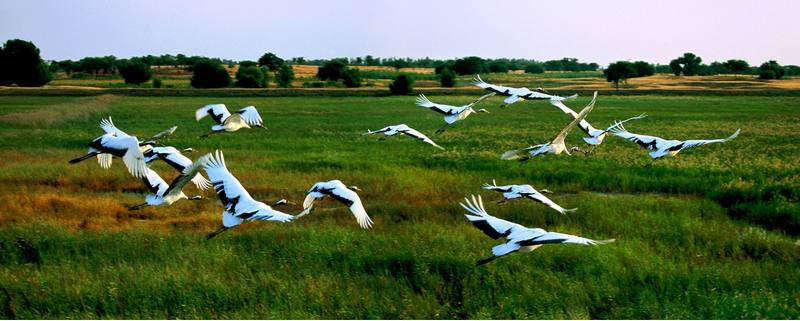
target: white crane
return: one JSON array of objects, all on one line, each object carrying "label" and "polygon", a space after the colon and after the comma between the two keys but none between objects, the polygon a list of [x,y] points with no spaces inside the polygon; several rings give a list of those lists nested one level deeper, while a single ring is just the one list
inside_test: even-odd
[{"label": "white crane", "polygon": [[533,91],[525,87],[516,88],[512,87],[508,87],[487,83],[481,79],[477,74],[473,80],[473,84],[481,88],[507,97],[499,107],[503,107],[523,100],[540,100],[561,101],[575,99],[579,95],[575,94],[567,97],[562,97],[550,94],[542,88],[535,88]]},{"label": "white crane", "polygon": [[504,199],[497,202],[498,205],[506,202],[509,200],[515,199],[523,197],[539,202],[551,208],[564,216],[568,212],[573,212],[577,210],[577,208],[569,209],[565,209],[554,202],[542,194],[543,193],[550,193],[550,190],[543,189],[541,193],[529,185],[506,185],[498,186],[494,179],[492,186],[486,183],[483,185],[483,189],[490,190],[502,193],[504,197]]},{"label": "white crane", "polygon": [[212,134],[223,132],[233,132],[242,128],[263,127],[263,120],[254,106],[248,106],[241,109],[233,114],[229,112],[224,104],[210,104],[196,110],[195,115],[196,120],[198,121],[208,115],[213,119],[216,124],[211,127],[211,132],[200,137],[207,137]]},{"label": "white crane", "polygon": [[425,135],[414,129],[404,124],[400,124],[398,125],[388,126],[378,130],[374,131],[369,130],[363,135],[370,135],[378,133],[383,133],[387,136],[393,136],[399,133],[404,134],[422,141],[431,145],[437,148],[444,150],[444,148],[438,145],[432,140]]},{"label": "white crane", "polygon": [[[169,165],[180,172],[182,172],[188,167],[192,165],[192,161],[178,150],[171,146],[164,146],[162,147],[153,147],[144,152],[145,162],[148,164],[158,159],[162,160]],[[205,190],[211,186],[209,181],[198,172],[191,180],[198,189]],[[191,152],[194,151],[190,148],[188,148],[183,151]]]},{"label": "white crane", "polygon": [[[145,141],[138,141],[139,147],[142,151],[144,153],[155,145],[157,140],[171,135],[177,129],[177,125],[167,129],[154,135]],[[109,115],[108,119],[101,119],[100,126],[106,134],[116,137],[126,137],[130,135],[119,129],[114,125],[111,117]],[[98,153],[96,156],[101,168],[106,169],[110,168],[114,155],[107,153]],[[82,159],[78,161],[84,160]]]},{"label": "white crane", "polygon": [[224,157],[221,151],[217,150],[214,156],[209,155],[202,165],[211,181],[224,209],[222,215],[222,227],[209,234],[206,239],[210,239],[223,232],[245,222],[256,221],[271,221],[288,222],[292,220],[294,216],[273,209],[262,202],[254,200],[241,184],[226,167]]},{"label": "white crane", "polygon": [[146,195],[145,199],[145,203],[130,207],[131,210],[137,210],[146,206],[170,205],[177,201],[182,199],[195,200],[201,200],[203,197],[199,195],[191,197],[187,197],[182,191],[186,184],[194,179],[192,178],[197,176],[201,168],[210,156],[209,153],[184,168],[180,175],[175,178],[169,186],[156,172],[149,168],[146,169],[146,176],[142,179],[147,187],[153,194]]},{"label": "white crane", "polygon": [[506,151],[501,157],[501,159],[508,160],[518,159],[523,161],[531,158],[531,157],[543,154],[555,154],[557,155],[564,152],[571,156],[571,151],[578,151],[579,147],[574,147],[567,149],[565,142],[565,138],[574,127],[587,116],[589,112],[593,109],[594,105],[592,104],[584,108],[578,116],[558,133],[550,142],[533,146],[518,150]]},{"label": "white crane", "polygon": [[[580,121],[578,125],[589,137],[584,137],[582,138],[587,144],[595,146],[602,144],[611,128],[623,123],[633,120],[640,119],[646,117],[646,114],[643,114],[620,121],[616,122],[604,130],[600,130],[595,128],[587,121],[585,119]],[[551,100],[550,103],[561,110],[563,112],[573,117],[573,119],[577,118],[578,114],[564,104],[563,101],[555,100]],[[598,92],[595,90],[592,101],[586,106],[595,105]]]},{"label": "white crane", "polygon": [[101,135],[90,142],[88,151],[86,155],[70,160],[69,163],[74,164],[90,158],[97,156],[102,168],[110,168],[112,156],[121,157],[128,170],[134,177],[141,178],[146,175],[146,165],[143,154],[142,148],[139,141],[135,136],[131,136],[119,130],[114,127],[110,117],[107,121],[104,118],[101,122],[101,126],[106,132],[106,134]]},{"label": "white crane", "polygon": [[473,194],[471,204],[469,199],[465,198],[467,204],[459,203],[463,208],[473,215],[465,215],[466,218],[476,227],[493,239],[506,238],[506,243],[492,247],[492,257],[477,261],[476,265],[482,265],[488,263],[497,258],[515,252],[530,252],[540,247],[545,244],[564,243],[569,243],[585,245],[598,245],[610,243],[616,241],[613,239],[599,241],[572,235],[553,232],[549,232],[540,228],[528,228],[521,225],[497,218],[492,216],[487,213],[483,205],[482,199],[478,196],[477,201]]},{"label": "white crane", "polygon": [[303,203],[304,210],[295,217],[299,218],[310,213],[315,199],[321,199],[328,196],[348,206],[360,226],[365,229],[370,228],[373,223],[371,219],[368,215],[358,195],[355,191],[361,191],[357,186],[346,186],[339,180],[331,180],[331,181],[315,183],[308,191],[308,193]]},{"label": "white crane", "polygon": [[609,131],[615,135],[636,143],[642,147],[651,151],[649,155],[653,160],[648,166],[652,164],[657,159],[665,157],[675,156],[681,151],[690,148],[713,143],[722,143],[736,138],[740,132],[738,128],[732,135],[727,138],[722,139],[700,140],[667,140],[659,137],[644,135],[634,134],[627,131],[622,124],[619,124]]},{"label": "white crane", "polygon": [[476,111],[472,107],[487,98],[495,95],[495,93],[489,93],[481,97],[469,104],[457,107],[455,106],[433,103],[424,94],[420,94],[417,98],[416,103],[419,106],[424,107],[444,115],[444,118],[446,125],[437,130],[436,133],[443,132],[446,126],[467,118],[470,114],[482,112],[485,113],[489,113],[487,110],[482,108]]}]

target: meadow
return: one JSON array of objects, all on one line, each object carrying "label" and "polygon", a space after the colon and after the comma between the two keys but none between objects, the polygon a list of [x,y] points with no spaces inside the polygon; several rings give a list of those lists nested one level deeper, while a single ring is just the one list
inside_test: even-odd
[{"label": "meadow", "polygon": [[[492,113],[474,115],[437,136],[432,133],[443,124],[441,116],[414,105],[414,97],[141,97],[105,95],[86,97],[0,96],[0,316],[6,319],[148,318],[329,319],[530,319],[796,319],[800,318],[800,209],[800,146],[796,143],[800,98],[757,96],[601,96],[588,120],[597,127],[647,111],[648,117],[625,125],[632,132],[677,139],[723,138],[741,128],[741,135],[730,142],[699,147],[650,166],[646,150],[613,136],[591,154],[547,155],[525,162],[499,160],[500,153],[551,139],[571,119],[545,102],[523,102],[500,109],[501,98],[492,97],[481,105]],[[93,159],[72,166],[66,161],[86,153],[86,144],[101,133],[97,122],[110,115],[119,128],[143,138],[176,124],[177,132],[162,143],[197,150],[190,158],[221,149],[228,166],[254,198],[269,203],[282,197],[299,203],[314,182],[339,179],[364,191],[359,193],[376,226],[370,230],[361,230],[346,207],[329,200],[321,202],[314,213],[292,223],[251,222],[206,242],[205,235],[220,225],[221,205],[214,192],[187,187],[187,195],[203,194],[207,199],[129,212],[127,206],[141,203],[146,191],[141,181],[131,178],[118,158],[110,170],[102,170]],[[616,238],[617,242],[605,246],[547,245],[531,253],[513,254],[477,268],[475,262],[490,255],[491,247],[498,244],[468,223],[458,202],[470,194],[483,195],[488,213],[524,225],[596,239]],[[225,103],[232,110],[255,104],[269,130],[247,130],[197,139],[210,128],[210,120],[194,121],[194,110],[208,103]],[[562,216],[540,204],[521,200],[495,206],[501,195],[480,188],[494,178],[500,184],[528,184],[553,191],[552,200],[577,212]],[[431,136],[445,151],[406,137],[392,137],[382,141],[361,133],[402,122]],[[462,105],[476,97],[427,95],[432,101]],[[162,162],[151,166],[169,182],[177,173]],[[568,145],[586,147],[577,128],[567,138]],[[587,103],[591,93],[582,91],[579,99],[567,104],[577,110]],[[294,214],[301,210],[295,205],[280,209]]]}]

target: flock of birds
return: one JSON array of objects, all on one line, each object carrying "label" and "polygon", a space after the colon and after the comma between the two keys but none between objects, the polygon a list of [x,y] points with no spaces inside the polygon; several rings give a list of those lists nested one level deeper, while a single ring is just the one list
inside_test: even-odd
[{"label": "flock of birds", "polygon": [[[174,147],[162,145],[157,141],[174,133],[176,126],[156,134],[143,141],[117,128],[110,117],[100,121],[100,127],[105,133],[90,142],[87,154],[69,161],[72,165],[95,156],[103,169],[110,168],[113,157],[120,157],[131,175],[142,180],[150,193],[145,196],[144,203],[130,207],[133,211],[148,206],[170,205],[182,199],[201,200],[202,195],[188,196],[182,190],[190,182],[201,191],[213,187],[223,206],[221,227],[208,235],[207,240],[236,226],[253,221],[269,221],[290,222],[311,213],[316,200],[329,197],[348,206],[361,228],[371,228],[373,224],[357,192],[361,190],[337,180],[315,183],[308,191],[302,204],[303,210],[295,216],[272,208],[293,203],[282,198],[268,205],[254,199],[226,166],[224,155],[220,150],[202,156],[193,161],[183,154],[195,151],[190,148],[180,150]],[[500,108],[524,100],[546,100],[573,119],[551,140],[545,143],[503,153],[501,158],[508,160],[527,160],[542,154],[559,154],[580,151],[578,147],[567,148],[565,138],[574,127],[579,126],[589,137],[582,138],[594,150],[610,134],[634,142],[649,150],[653,160],[678,154],[681,150],[706,144],[725,142],[739,135],[739,129],[728,138],[707,140],[671,140],[628,132],[622,125],[629,121],[644,118],[645,114],[615,122],[603,130],[594,127],[585,120],[594,107],[598,96],[596,91],[591,102],[577,114],[563,103],[576,98],[577,94],[567,97],[553,95],[542,89],[515,88],[489,84],[476,75],[474,85],[491,92],[466,105],[456,106],[434,103],[421,93],[416,100],[417,105],[444,115],[445,125],[436,132],[441,133],[449,125],[465,119],[473,113],[490,113],[485,109],[473,109],[477,104],[494,95],[506,96]],[[564,243],[595,245],[611,243],[614,239],[599,241],[572,235],[546,231],[540,228],[530,228],[492,216],[485,210],[481,196],[473,196],[460,205],[469,213],[464,216],[477,228],[493,239],[506,238],[506,243],[492,247],[492,256],[476,262],[481,265],[514,252],[530,252],[545,244]],[[195,119],[199,121],[208,115],[214,122],[210,132],[200,137],[248,128],[265,128],[261,117],[254,106],[247,106],[231,114],[224,104],[210,104],[196,110]],[[484,184],[483,189],[503,193],[498,205],[514,199],[525,198],[541,203],[563,215],[576,210],[563,208],[544,195],[548,190],[537,191],[530,185],[499,185],[493,180],[492,184]],[[383,133],[386,137],[401,134],[408,135],[440,149],[444,149],[427,136],[405,124],[398,124],[373,131],[369,129],[364,135]],[[169,184],[147,165],[160,159],[180,173]],[[205,171],[207,178],[200,171]]]}]

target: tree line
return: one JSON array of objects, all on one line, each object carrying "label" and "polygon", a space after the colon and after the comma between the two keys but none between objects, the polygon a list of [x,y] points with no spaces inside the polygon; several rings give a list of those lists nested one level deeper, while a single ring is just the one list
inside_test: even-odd
[{"label": "tree line", "polygon": [[[726,74],[756,74],[762,79],[780,79],[786,76],[800,76],[800,67],[794,65],[782,66],[772,59],[755,68],[742,59],[732,59],[722,62],[702,63],[702,58],[692,53],[687,53],[674,59],[667,65],[653,64],[643,61],[617,61],[601,69],[597,63],[582,62],[575,58],[566,57],[558,60],[539,61],[531,59],[513,58],[490,59],[472,56],[455,59],[440,60],[428,58],[382,58],[369,55],[362,57],[307,60],[302,57],[284,59],[270,52],[265,53],[256,61],[242,61],[178,54],[151,55],[119,59],[114,56],[86,57],[79,60],[43,61],[38,48],[31,42],[18,39],[7,40],[0,49],[0,85],[41,86],[52,80],[52,73],[62,72],[74,78],[109,76],[120,76],[129,84],[141,84],[152,79],[152,66],[172,66],[192,71],[191,86],[198,88],[218,88],[232,86],[250,88],[264,88],[273,80],[281,87],[289,87],[295,78],[291,64],[310,64],[319,66],[317,77],[321,80],[347,87],[361,87],[363,75],[355,66],[387,66],[396,68],[415,67],[434,68],[437,77],[443,87],[454,87],[456,75],[470,75],[482,73],[501,73],[513,70],[523,70],[527,73],[542,73],[546,71],[602,71],[607,80],[617,87],[631,78],[648,76],[658,73],[669,73],[686,76]],[[402,83],[413,84],[413,76],[400,74],[392,77],[396,81],[399,75],[404,75]],[[231,78],[228,69],[238,65],[235,77]],[[160,87],[161,81],[154,78],[153,87]]]}]

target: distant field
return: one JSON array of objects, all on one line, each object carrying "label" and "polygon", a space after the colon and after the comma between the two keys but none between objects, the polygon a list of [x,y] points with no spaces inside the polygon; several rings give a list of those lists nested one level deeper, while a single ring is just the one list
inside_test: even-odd
[{"label": "distant field", "polygon": [[[789,78],[781,80],[760,80],[754,75],[728,75],[684,77],[667,74],[659,74],[649,77],[633,78],[619,88],[626,92],[647,91],[672,92],[714,90],[777,91],[800,90],[800,78]],[[607,82],[600,71],[572,72],[548,72],[540,74],[527,74],[514,71],[507,73],[490,73],[482,74],[484,80],[508,86],[536,88],[540,87],[556,90],[572,91],[613,90],[612,84]],[[399,70],[383,66],[353,66],[362,71],[363,86],[367,88],[388,88],[389,83],[400,73],[407,73],[418,79],[413,86],[420,89],[441,87],[433,68],[403,68]],[[62,74],[50,83],[47,87],[79,87],[120,88],[137,87],[124,84],[123,80],[118,77],[95,79],[71,79]],[[191,88],[189,84],[190,75],[187,71],[177,68],[167,68],[162,66],[154,69],[154,78],[160,78],[164,88]],[[299,88],[311,82],[320,81],[316,77],[318,66],[308,65],[292,65],[297,80],[292,83],[293,87]],[[456,88],[470,88],[473,75],[457,77]],[[152,82],[148,82],[138,87],[151,88]],[[229,69],[233,78],[238,66]],[[270,87],[277,87],[273,80]]]},{"label": "distant field", "polygon": [[[140,97],[103,95],[91,97],[0,96],[0,226],[0,315],[6,319],[149,318],[476,319],[599,319],[800,319],[800,209],[800,171],[796,124],[800,120],[799,97],[655,96],[601,96],[588,120],[598,127],[647,111],[648,118],[625,125],[630,131],[676,139],[721,138],[741,127],[743,133],[731,142],[695,148],[649,167],[645,149],[612,136],[592,155],[546,156],[526,162],[499,160],[500,153],[550,139],[570,119],[545,102],[522,102],[500,110],[501,98],[491,98],[481,105],[492,113],[474,115],[437,136],[432,133],[443,124],[441,116],[414,105],[414,97]],[[291,223],[251,223],[206,242],[203,237],[220,225],[221,204],[212,192],[201,193],[209,199],[135,211],[125,208],[143,201],[144,184],[129,176],[118,158],[110,170],[102,170],[94,159],[70,166],[67,161],[86,152],[86,143],[99,135],[98,120],[110,115],[119,128],[142,138],[176,124],[179,130],[164,143],[198,149],[192,158],[221,148],[228,166],[256,199],[270,202],[283,197],[299,203],[312,183],[335,178],[364,189],[361,196],[376,228],[362,231],[344,206],[327,200],[313,214]],[[509,255],[477,269],[474,264],[498,244],[468,223],[458,202],[471,193],[483,195],[489,213],[521,224],[598,239],[616,238],[618,242],[606,246],[548,245],[531,253]],[[194,109],[218,101],[232,109],[255,104],[270,130],[245,130],[201,140],[196,137],[208,130],[211,121],[194,122]],[[499,183],[525,183],[555,191],[554,201],[579,210],[564,217],[541,205],[523,201],[494,205],[500,197],[479,188],[494,178]],[[361,133],[401,122],[428,134],[447,150],[441,151],[404,136],[381,141]],[[592,86],[603,82],[599,77],[492,75],[485,78],[511,82],[513,76],[528,84],[574,81],[571,86]],[[433,101],[464,105],[475,96],[432,96]],[[176,172],[161,162],[152,165],[169,182]],[[656,75],[647,86],[663,86],[660,81],[690,81]],[[585,147],[576,128],[568,138],[568,144]],[[41,262],[20,247],[19,242],[32,245]],[[577,109],[589,102],[584,95],[569,105]],[[284,210],[296,214],[301,208],[292,205]]]}]

